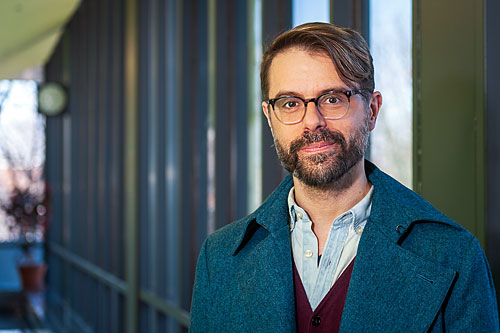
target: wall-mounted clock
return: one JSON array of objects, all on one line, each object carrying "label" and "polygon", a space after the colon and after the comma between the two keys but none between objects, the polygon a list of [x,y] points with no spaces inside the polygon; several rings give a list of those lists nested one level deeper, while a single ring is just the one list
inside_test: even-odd
[{"label": "wall-mounted clock", "polygon": [[61,84],[54,82],[48,82],[50,83],[45,83],[39,86],[38,91],[38,105],[40,112],[48,116],[53,116],[57,115],[61,113],[65,110],[67,103],[67,95],[66,90]]}]

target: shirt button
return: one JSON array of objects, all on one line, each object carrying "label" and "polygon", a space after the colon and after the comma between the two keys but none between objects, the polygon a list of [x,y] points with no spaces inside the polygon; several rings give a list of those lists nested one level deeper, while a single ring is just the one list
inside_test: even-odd
[{"label": "shirt button", "polygon": [[313,252],[310,250],[306,250],[305,253],[305,257],[310,258],[313,256]]},{"label": "shirt button", "polygon": [[312,317],[312,318],[311,322],[313,326],[319,326],[321,322],[321,321],[319,316],[316,316]]},{"label": "shirt button", "polygon": [[361,235],[363,231],[363,228],[361,226],[357,226],[355,232],[359,235]]},{"label": "shirt button", "polygon": [[300,219],[302,219],[303,215],[300,211],[296,213],[297,217]]}]

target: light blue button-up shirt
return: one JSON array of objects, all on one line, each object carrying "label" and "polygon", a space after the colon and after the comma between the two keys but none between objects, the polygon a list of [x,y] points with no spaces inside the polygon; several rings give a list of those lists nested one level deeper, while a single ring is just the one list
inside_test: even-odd
[{"label": "light blue button-up shirt", "polygon": [[340,275],[355,257],[362,232],[370,214],[373,189],[373,185],[364,198],[349,210],[338,216],[333,222],[318,265],[318,241],[312,230],[312,223],[305,210],[296,204],[294,197],[294,187],[290,190],[288,200],[292,249],[294,261],[313,312],[331,288]]}]

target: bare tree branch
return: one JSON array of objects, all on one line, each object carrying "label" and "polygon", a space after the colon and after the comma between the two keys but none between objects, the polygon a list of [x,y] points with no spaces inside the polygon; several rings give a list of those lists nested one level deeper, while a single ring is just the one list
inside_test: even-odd
[{"label": "bare tree branch", "polygon": [[0,115],[3,109],[3,105],[4,103],[7,99],[9,97],[12,86],[12,80],[11,82],[9,79],[7,88],[0,96]]},{"label": "bare tree branch", "polygon": [[[14,177],[13,176],[14,186],[17,188],[28,179],[28,183],[33,183],[35,180],[33,170],[31,170],[34,166],[33,162],[36,158],[36,152],[40,149],[38,141],[39,138],[36,134],[39,124],[41,121],[39,114],[34,116],[39,118],[34,122],[31,140],[26,140],[27,131],[11,131],[7,132],[5,127],[0,125],[0,154],[7,163],[9,169],[12,170]],[[13,88],[13,82],[9,80],[9,85],[0,96],[0,114],[1,114],[3,106]],[[25,151],[19,148],[23,146],[27,148]]]}]

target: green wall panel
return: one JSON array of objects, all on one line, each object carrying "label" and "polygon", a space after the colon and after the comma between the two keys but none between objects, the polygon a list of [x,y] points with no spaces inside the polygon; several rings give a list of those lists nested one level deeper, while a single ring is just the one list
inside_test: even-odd
[{"label": "green wall panel", "polygon": [[485,126],[484,79],[483,2],[476,0],[458,2],[450,0],[415,0],[413,4],[414,30],[414,173],[415,189],[439,209],[475,234],[484,246],[485,206]]}]

